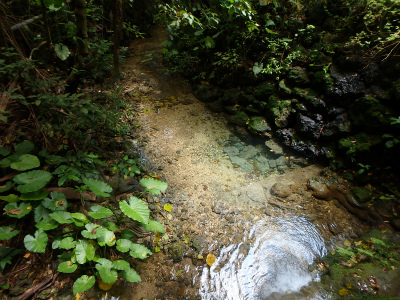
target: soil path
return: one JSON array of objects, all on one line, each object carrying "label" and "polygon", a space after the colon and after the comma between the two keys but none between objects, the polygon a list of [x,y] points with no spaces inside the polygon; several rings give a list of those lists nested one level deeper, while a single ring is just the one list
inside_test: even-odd
[{"label": "soil path", "polygon": [[[360,233],[360,224],[349,214],[335,207],[331,202],[315,201],[305,187],[308,179],[319,174],[321,169],[314,165],[303,166],[293,165],[282,174],[276,170],[271,170],[267,175],[254,171],[249,172],[232,163],[227,148],[234,144],[244,147],[248,146],[233,135],[231,125],[219,114],[210,112],[207,107],[193,96],[190,86],[178,75],[168,75],[161,63],[161,43],[167,39],[167,33],[155,28],[147,39],[135,41],[130,48],[130,56],[125,63],[123,87],[139,110],[139,137],[134,142],[141,153],[148,169],[156,176],[167,182],[169,186],[167,194],[159,198],[150,199],[149,203],[154,215],[167,226],[167,234],[162,237],[149,237],[143,241],[158,246],[162,251],[136,266],[142,277],[143,282],[136,284],[127,284],[122,291],[118,288],[112,290],[107,294],[124,299],[199,299],[200,278],[204,268],[208,268],[205,259],[209,253],[217,257],[223,247],[240,242],[256,222],[266,217],[283,216],[289,214],[301,216],[305,215],[315,223],[325,240],[340,240]],[[275,185],[298,189],[291,197],[279,197],[271,194],[271,187]],[[182,255],[183,259],[177,262],[172,262],[171,255]],[[263,155],[263,145],[251,145]],[[165,211],[163,207],[165,203],[171,204],[171,212]],[[176,248],[170,248],[175,243]]]}]

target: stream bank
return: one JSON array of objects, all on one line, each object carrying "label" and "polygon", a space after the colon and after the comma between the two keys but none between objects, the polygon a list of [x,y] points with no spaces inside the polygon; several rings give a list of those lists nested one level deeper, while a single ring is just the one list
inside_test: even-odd
[{"label": "stream bank", "polygon": [[[145,41],[135,41],[131,46],[131,54],[125,65],[125,77],[122,83],[126,94],[138,111],[137,125],[139,129],[136,137],[132,142],[132,151],[139,154],[150,175],[167,182],[169,186],[166,194],[159,197],[151,197],[148,201],[153,217],[166,224],[167,233],[162,236],[148,236],[138,240],[154,249],[155,245],[161,250],[144,262],[137,262],[135,268],[142,277],[142,283],[117,285],[104,296],[93,291],[88,297],[131,299],[239,299],[329,299],[329,295],[319,286],[319,272],[310,272],[308,265],[337,246],[345,247],[347,243],[366,233],[370,226],[347,211],[339,196],[314,197],[333,183],[346,185],[345,181],[326,172],[319,166],[281,148],[278,144],[271,142],[267,145],[259,140],[241,132],[239,127],[234,126],[218,113],[212,111],[192,94],[190,86],[177,76],[168,74],[162,67],[160,45],[167,37],[162,31],[155,29]],[[304,277],[306,282],[292,282],[293,274]],[[309,181],[325,173],[321,180],[311,186]],[[210,268],[207,257],[217,258]],[[171,204],[171,212],[163,208],[165,204]],[[255,266],[249,274],[249,266]],[[242,269],[247,271],[236,276]]]}]

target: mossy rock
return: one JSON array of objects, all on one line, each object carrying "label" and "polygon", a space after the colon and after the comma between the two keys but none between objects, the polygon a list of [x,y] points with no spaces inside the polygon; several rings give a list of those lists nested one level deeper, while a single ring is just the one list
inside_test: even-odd
[{"label": "mossy rock", "polygon": [[253,116],[255,117],[251,117],[248,124],[248,129],[252,132],[256,134],[264,134],[271,131],[271,128],[267,122],[268,121],[264,118],[259,116]]},{"label": "mossy rock", "polygon": [[241,91],[237,89],[229,89],[225,91],[223,96],[222,99],[222,103],[225,105],[233,105],[237,104],[239,100],[239,96],[241,95]]},{"label": "mossy rock", "polygon": [[327,73],[323,71],[319,71],[315,73],[312,81],[313,86],[318,89],[322,92],[326,92],[332,89],[334,81],[333,80],[329,73]]},{"label": "mossy rock", "polygon": [[273,94],[275,90],[275,85],[272,83],[268,82],[264,82],[260,84],[255,88],[254,95],[258,100],[264,100],[269,98],[271,94]]},{"label": "mossy rock", "polygon": [[316,91],[310,88],[300,88],[296,87],[293,89],[295,94],[301,98],[306,99],[313,99],[318,97],[319,95],[320,94]]},{"label": "mossy rock", "polygon": [[291,69],[288,74],[287,79],[291,84],[300,86],[304,86],[310,83],[310,79],[308,77],[306,69],[298,66]]},{"label": "mossy rock", "polygon": [[377,99],[373,97],[363,97],[356,100],[352,106],[349,112],[349,117],[354,125],[370,129],[376,129],[380,127],[389,126],[390,122],[389,118],[393,116],[393,115],[390,109],[384,105]]},{"label": "mossy rock", "polygon": [[244,111],[240,111],[234,115],[230,116],[228,116],[228,120],[233,123],[240,125],[246,125],[247,122],[249,117],[248,116]]},{"label": "mossy rock", "polygon": [[356,187],[351,190],[351,194],[360,202],[365,203],[371,200],[372,196],[371,190],[367,188],[363,187]]},{"label": "mossy rock", "polygon": [[286,81],[286,79],[284,79],[279,82],[279,92],[283,94],[284,96],[288,96],[294,93],[293,92],[292,90],[288,85]]},{"label": "mossy rock", "polygon": [[195,96],[201,101],[204,102],[213,102],[219,99],[222,95],[222,93],[220,89],[214,86],[203,84],[196,86]]},{"label": "mossy rock", "polygon": [[339,148],[344,151],[345,151],[347,156],[353,156],[361,152],[365,153],[370,151],[372,147],[376,146],[382,142],[382,140],[379,136],[371,135],[367,135],[367,134],[363,132],[356,135],[347,137],[339,140]]},{"label": "mossy rock", "polygon": [[170,245],[168,248],[169,255],[172,260],[176,262],[181,260],[183,259],[184,251],[183,245],[179,242],[177,242],[175,243]]}]

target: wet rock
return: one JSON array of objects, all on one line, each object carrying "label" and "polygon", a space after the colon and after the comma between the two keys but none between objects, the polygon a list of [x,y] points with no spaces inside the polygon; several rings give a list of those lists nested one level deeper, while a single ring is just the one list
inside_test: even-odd
[{"label": "wet rock", "polygon": [[205,102],[212,102],[218,100],[222,95],[222,94],[221,90],[214,86],[204,84],[202,85],[198,85],[195,91],[195,95],[200,101]]},{"label": "wet rock", "polygon": [[202,236],[198,236],[198,235],[193,237],[192,246],[192,247],[196,249],[197,253],[201,253],[206,247],[206,238]]},{"label": "wet rock", "polygon": [[288,162],[287,158],[285,156],[281,156],[279,157],[275,160],[277,165],[277,167],[286,167]]},{"label": "wet rock", "polygon": [[325,72],[326,71],[319,71],[315,73],[312,81],[313,87],[319,91],[325,93],[333,88],[333,83],[334,81],[330,74]]},{"label": "wet rock", "polygon": [[226,109],[225,108],[221,100],[220,99],[213,102],[208,105],[209,109],[214,112],[222,112]]},{"label": "wet rock", "polygon": [[225,214],[227,211],[226,205],[223,202],[219,201],[212,206],[212,211],[217,214]]},{"label": "wet rock", "polygon": [[232,156],[237,156],[239,154],[239,150],[238,148],[234,146],[229,146],[231,147],[227,147],[223,148],[223,150],[227,155],[231,157]]},{"label": "wet rock", "polygon": [[284,96],[288,96],[292,94],[293,93],[292,89],[288,87],[286,80],[287,79],[282,79],[279,83],[279,92]]},{"label": "wet rock", "polygon": [[307,137],[315,140],[319,139],[323,125],[322,121],[318,121],[314,120],[307,116],[300,114],[299,114],[297,118],[297,127],[299,131]]},{"label": "wet rock", "polygon": [[253,201],[255,202],[262,203],[265,201],[266,201],[266,197],[265,192],[263,186],[256,184],[252,183],[247,189],[246,193],[249,198]]},{"label": "wet rock", "polygon": [[269,98],[271,94],[273,94],[275,87],[273,83],[268,82],[264,82],[260,84],[255,88],[254,95],[258,100],[264,101]]},{"label": "wet rock", "polygon": [[168,250],[170,258],[175,262],[182,260],[184,252],[184,249],[180,242],[176,242],[168,247]]},{"label": "wet rock", "polygon": [[246,125],[248,119],[248,115],[243,111],[241,111],[235,114],[236,115],[228,116],[227,118],[229,122],[244,126],[245,125]]},{"label": "wet rock", "polygon": [[349,120],[348,121],[348,117],[347,113],[343,113],[343,114],[338,115],[333,121],[326,124],[324,126],[321,133],[321,136],[326,137],[330,137],[341,134],[342,133],[347,133],[351,132],[351,124]]},{"label": "wet rock", "polygon": [[292,107],[292,103],[296,102],[298,100],[292,99],[294,100],[281,100],[278,104],[278,105],[272,108],[271,107],[271,111],[275,125],[279,128],[281,128],[285,127],[289,124],[291,115],[294,111]]},{"label": "wet rock", "polygon": [[[251,145],[246,145],[248,146],[245,146],[241,152],[240,151],[239,157],[244,159],[246,160],[254,158],[260,151],[255,147]],[[239,164],[237,165],[242,165],[240,164]]]},{"label": "wet rock", "polygon": [[369,188],[361,187],[354,187],[351,191],[351,193],[357,200],[358,201],[362,203],[365,203],[371,200],[372,196],[372,192]]},{"label": "wet rock", "polygon": [[54,299],[59,300],[74,300],[75,298],[75,294],[74,296],[70,288],[64,288],[66,289],[59,290],[56,294],[54,298]]},{"label": "wet rock", "polygon": [[270,132],[271,132],[271,128],[267,122],[265,118],[259,116],[255,116],[250,118],[248,125],[249,130],[253,133],[261,135],[264,135]]},{"label": "wet rock", "polygon": [[283,155],[284,153],[283,149],[278,143],[271,139],[265,142],[265,145],[276,154]]},{"label": "wet rock", "polygon": [[231,158],[230,156],[231,161],[234,166],[236,166],[242,170],[242,171],[247,172],[252,172],[253,168],[252,164],[247,161],[246,159],[236,156],[232,156]]},{"label": "wet rock", "polygon": [[225,91],[223,96],[221,100],[222,100],[223,105],[236,105],[238,102],[239,96],[241,95],[241,91],[237,89],[229,89]]},{"label": "wet rock", "polygon": [[310,81],[308,77],[306,69],[298,66],[291,69],[288,74],[287,79],[291,84],[300,86],[304,86],[310,83]]},{"label": "wet rock", "polygon": [[389,119],[391,115],[390,109],[384,105],[377,99],[373,97],[363,97],[356,100],[353,104],[349,112],[350,119],[355,126],[365,127],[369,129],[373,129],[386,126],[390,123]]},{"label": "wet rock", "polygon": [[365,91],[365,86],[359,74],[351,72],[344,72],[334,67],[330,69],[330,73],[333,79],[334,79],[334,83],[331,90],[328,91],[329,94],[337,97],[352,96],[352,97],[356,96],[360,96],[364,95]]},{"label": "wet rock", "polygon": [[292,194],[292,191],[290,185],[282,183],[275,183],[271,188],[271,194],[278,197],[285,198],[286,198]]},{"label": "wet rock", "polygon": [[264,156],[262,155],[260,155],[255,158],[255,168],[261,172],[262,173],[263,173],[267,172],[270,168],[268,159]]}]

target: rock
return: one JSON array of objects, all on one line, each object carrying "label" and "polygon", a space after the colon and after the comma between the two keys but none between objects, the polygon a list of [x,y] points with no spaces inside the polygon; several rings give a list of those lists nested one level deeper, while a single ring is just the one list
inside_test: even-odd
[{"label": "rock", "polygon": [[223,148],[223,150],[227,155],[231,157],[232,156],[237,156],[239,153],[239,149],[237,147],[233,146],[231,146]]},{"label": "rock", "polygon": [[230,105],[234,105],[238,104],[239,96],[241,95],[241,91],[237,89],[229,89],[225,91],[221,101],[222,104],[227,106]]},{"label": "rock", "polygon": [[333,89],[333,83],[334,81],[330,74],[325,72],[326,71],[319,71],[315,73],[312,81],[313,87],[319,91],[325,93],[328,91]]},{"label": "rock", "polygon": [[315,140],[319,139],[323,125],[323,123],[312,119],[310,117],[300,114],[298,114],[297,123],[297,127],[299,131],[300,132],[305,136],[309,138],[311,138]]},{"label": "rock", "polygon": [[262,174],[263,173],[267,172],[270,168],[268,159],[264,156],[262,155],[260,155],[255,158],[255,168],[259,170]]},{"label": "rock", "polygon": [[240,111],[234,115],[230,116],[227,117],[228,121],[229,121],[236,124],[241,125],[246,125],[248,118],[248,116],[244,111]]},{"label": "rock", "polygon": [[253,146],[252,145],[249,145],[245,146],[241,152],[240,151],[239,157],[244,159],[246,160],[254,158],[259,152],[259,150]]},{"label": "rock", "polygon": [[351,131],[351,124],[349,120],[348,121],[348,117],[347,113],[343,113],[343,114],[337,116],[332,122],[327,122],[329,123],[325,124],[321,133],[321,136],[326,137],[330,137],[343,133],[347,133]]},{"label": "rock", "polygon": [[389,125],[390,121],[389,117],[393,116],[390,109],[381,103],[380,101],[373,97],[363,97],[356,100],[351,107],[349,113],[349,117],[353,125],[362,127],[366,127],[369,129],[375,129]]},{"label": "rock", "polygon": [[193,238],[192,247],[194,247],[196,249],[197,253],[201,253],[203,250],[203,249],[207,248],[206,242],[206,238],[202,236],[194,236]]},{"label": "rock", "polygon": [[289,71],[287,79],[291,84],[299,86],[304,86],[310,83],[310,81],[308,77],[306,69],[302,68],[303,67],[296,66]]},{"label": "rock", "polygon": [[170,258],[175,262],[177,262],[183,259],[183,247],[180,242],[176,242],[168,247],[168,250]]},{"label": "rock", "polygon": [[208,106],[211,111],[216,112],[222,112],[226,109],[225,108],[221,99],[219,99],[215,101],[210,103]]},{"label": "rock", "polygon": [[252,183],[247,189],[246,193],[249,198],[253,201],[255,202],[262,203],[265,201],[266,201],[266,197],[265,192],[263,186],[262,186],[259,184]]},{"label": "rock", "polygon": [[358,201],[362,203],[365,203],[371,200],[372,196],[372,192],[370,189],[363,187],[354,187],[351,191],[351,193],[357,200]]},{"label": "rock", "polygon": [[267,82],[263,82],[256,87],[254,93],[255,98],[259,100],[264,101],[272,95],[270,94],[273,94],[275,87],[273,83]]},{"label": "rock", "polygon": [[75,296],[73,294],[71,289],[69,288],[65,288],[63,289],[58,291],[55,296],[54,299],[57,300],[74,300],[75,298]]},{"label": "rock", "polygon": [[286,198],[292,194],[292,189],[291,191],[290,185],[281,183],[275,183],[271,188],[271,194],[278,197],[285,198]]},{"label": "rock", "polygon": [[264,135],[267,133],[272,131],[271,127],[270,127],[265,118],[258,116],[254,116],[249,119],[248,128],[250,131],[256,134]]},{"label": "rock", "polygon": [[233,156],[230,158],[233,165],[239,167],[242,171],[247,172],[252,172],[253,170],[253,166],[245,159],[240,157],[234,156]]},{"label": "rock", "polygon": [[222,94],[221,90],[214,86],[207,85],[205,84],[201,84],[203,85],[198,85],[195,91],[195,95],[200,101],[205,102],[212,102],[218,100],[222,95]]},{"label": "rock", "polygon": [[365,86],[359,74],[351,72],[343,72],[334,67],[330,69],[330,74],[334,80],[334,83],[332,87],[328,92],[329,94],[334,96],[343,98],[345,96],[363,96],[365,93]]},{"label": "rock", "polygon": [[265,145],[276,154],[278,154],[283,155],[284,153],[283,148],[276,142],[272,139],[265,141]]},{"label": "rock", "polygon": [[279,83],[279,92],[284,96],[288,96],[292,94],[293,93],[292,89],[288,87],[286,80],[287,79],[282,79]]}]

